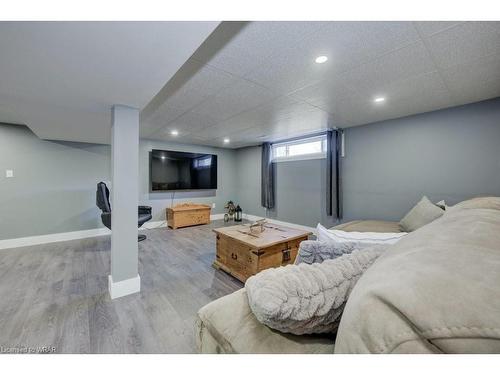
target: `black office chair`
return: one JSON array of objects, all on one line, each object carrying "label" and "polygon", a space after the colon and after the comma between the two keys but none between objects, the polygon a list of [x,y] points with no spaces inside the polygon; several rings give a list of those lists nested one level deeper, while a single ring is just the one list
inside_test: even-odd
[{"label": "black office chair", "polygon": [[[111,206],[109,200],[109,190],[104,182],[100,182],[97,184],[96,199],[96,204],[98,208],[102,210],[101,218],[103,223],[107,228],[111,229]],[[138,206],[138,227],[140,227],[146,222],[152,219],[152,208],[149,206]],[[146,235],[142,234],[138,234],[138,241],[142,241],[146,239]]]}]

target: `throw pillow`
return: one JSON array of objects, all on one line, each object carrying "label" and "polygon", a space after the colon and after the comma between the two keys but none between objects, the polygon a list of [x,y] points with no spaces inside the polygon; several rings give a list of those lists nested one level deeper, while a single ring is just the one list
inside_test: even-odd
[{"label": "throw pillow", "polygon": [[299,335],[306,334],[336,332],[346,302],[351,291],[364,272],[390,245],[380,245],[353,252],[334,259],[326,260],[322,263],[292,265],[265,270],[249,278],[245,285],[250,308],[259,322],[279,331]]},{"label": "throw pillow", "polygon": [[353,242],[368,243],[373,245],[378,244],[392,244],[396,242],[407,234],[406,232],[391,233],[369,232],[350,232],[334,229],[328,229],[318,223],[317,228],[317,237],[318,241],[329,242],[327,241],[342,242]]},{"label": "throw pillow", "polygon": [[423,226],[435,220],[443,215],[444,210],[433,204],[425,195],[403,218],[400,222],[400,226],[402,230],[406,232],[410,232],[414,231]]}]

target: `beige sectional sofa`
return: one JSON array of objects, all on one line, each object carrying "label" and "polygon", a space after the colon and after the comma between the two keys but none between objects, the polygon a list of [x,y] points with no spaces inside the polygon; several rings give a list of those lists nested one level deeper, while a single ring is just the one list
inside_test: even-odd
[{"label": "beige sectional sofa", "polygon": [[[484,198],[464,202],[450,209],[439,219],[409,234],[386,251],[366,272],[353,289],[345,308],[337,335],[311,335],[297,336],[274,331],[258,322],[250,310],[244,289],[215,301],[200,310],[197,325],[198,351],[207,353],[500,353],[500,198]],[[376,222],[343,224],[343,230],[360,230],[363,225],[373,231],[377,227]]]}]

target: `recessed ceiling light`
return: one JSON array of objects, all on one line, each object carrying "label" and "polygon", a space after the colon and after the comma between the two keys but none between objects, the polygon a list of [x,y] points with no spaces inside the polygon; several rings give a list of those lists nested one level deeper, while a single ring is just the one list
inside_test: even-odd
[{"label": "recessed ceiling light", "polygon": [[386,100],[385,97],[376,97],[374,100],[375,103],[380,103],[385,101]]},{"label": "recessed ceiling light", "polygon": [[162,155],[161,158],[163,160],[167,159],[166,158],[166,156]]},{"label": "recessed ceiling light", "polygon": [[225,138],[224,137],[223,142],[226,144],[230,143],[230,139],[229,138]]},{"label": "recessed ceiling light", "polygon": [[320,64],[325,63],[328,59],[328,57],[323,55],[322,56],[318,56],[315,60],[316,63]]},{"label": "recessed ceiling light", "polygon": [[171,130],[170,133],[171,135],[176,136],[179,134],[177,130]]}]

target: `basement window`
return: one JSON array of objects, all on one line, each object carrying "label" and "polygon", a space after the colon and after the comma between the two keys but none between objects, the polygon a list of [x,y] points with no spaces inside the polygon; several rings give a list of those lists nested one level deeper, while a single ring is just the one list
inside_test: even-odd
[{"label": "basement window", "polygon": [[292,161],[299,160],[320,159],[326,157],[326,135],[319,135],[321,136],[306,137],[290,141],[275,143],[272,146],[272,152],[273,162]]}]

